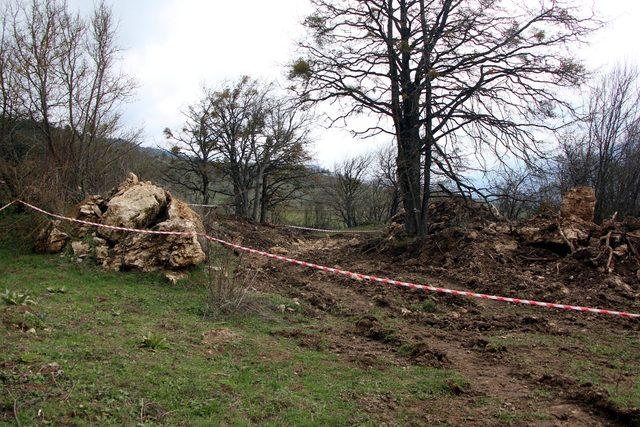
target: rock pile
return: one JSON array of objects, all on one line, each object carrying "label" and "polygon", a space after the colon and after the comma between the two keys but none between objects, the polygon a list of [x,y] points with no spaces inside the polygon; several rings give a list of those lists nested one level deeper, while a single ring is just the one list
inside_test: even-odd
[{"label": "rock pile", "polygon": [[[68,240],[72,241],[71,245],[74,256],[80,260],[91,258],[105,268],[112,270],[166,271],[168,279],[175,281],[181,277],[180,272],[204,262],[206,257],[198,238],[194,236],[168,236],[122,232],[103,228],[95,229],[89,226],[75,226],[70,237],[60,230],[60,222],[50,222],[42,231],[38,237],[35,249],[41,253],[57,253],[63,250]],[[106,198],[99,196],[90,196],[78,205],[73,212],[73,218],[114,226],[165,231],[204,232],[204,227],[199,216],[183,202],[175,198],[166,190],[149,182],[141,182],[136,175],[130,174],[128,178],[122,183]]]}]

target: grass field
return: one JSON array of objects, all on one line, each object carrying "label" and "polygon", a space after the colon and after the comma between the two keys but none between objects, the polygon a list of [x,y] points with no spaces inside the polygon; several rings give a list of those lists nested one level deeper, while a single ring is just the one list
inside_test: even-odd
[{"label": "grass field", "polygon": [[454,371],[415,366],[373,369],[341,361],[320,345],[317,349],[303,348],[279,332],[293,327],[302,328],[312,327],[314,322],[304,315],[304,306],[275,295],[261,295],[258,302],[259,310],[229,318],[212,319],[203,315],[205,294],[201,286],[187,283],[180,286],[167,285],[157,274],[110,273],[57,256],[42,256],[30,254],[5,244],[0,250],[0,290],[8,289],[28,294],[37,303],[28,307],[0,304],[2,322],[0,329],[0,423],[29,425],[41,421],[57,424],[144,424],[163,423],[174,424],[249,423],[272,424],[331,424],[336,425],[377,423],[388,416],[375,405],[366,405],[392,393],[399,406],[393,418],[398,422],[409,422],[425,415],[413,412],[416,401],[445,399],[452,394],[452,384],[462,384],[465,380]]}]

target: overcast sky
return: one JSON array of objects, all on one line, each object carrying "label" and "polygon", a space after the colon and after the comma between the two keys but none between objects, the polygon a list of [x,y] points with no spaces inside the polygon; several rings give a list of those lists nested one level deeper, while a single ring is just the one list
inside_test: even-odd
[{"label": "overcast sky", "polygon": [[[182,121],[180,110],[198,98],[202,84],[214,85],[223,79],[235,79],[244,74],[268,80],[284,76],[286,63],[292,59],[295,39],[303,33],[299,23],[310,10],[307,0],[108,0],[120,22],[120,42],[124,49],[124,65],[127,72],[136,77],[140,85],[135,100],[126,107],[124,118],[128,126],[145,128],[145,145],[157,146],[163,143],[162,130],[166,127],[178,127]],[[578,53],[591,68],[605,67],[617,61],[626,60],[637,63],[640,56],[640,2],[636,0],[582,0],[589,8],[593,3],[597,11],[610,22],[607,28],[594,35],[591,45]],[[340,158],[370,149],[370,141],[353,140],[346,131],[317,129],[315,133],[314,153],[317,162],[329,168]],[[68,0],[71,6],[88,12],[93,6],[95,0]]]}]

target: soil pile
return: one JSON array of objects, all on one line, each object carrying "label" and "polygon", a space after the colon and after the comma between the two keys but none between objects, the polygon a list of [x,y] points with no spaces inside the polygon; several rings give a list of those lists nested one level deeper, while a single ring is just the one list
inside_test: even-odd
[{"label": "soil pile", "polygon": [[437,200],[429,206],[431,225],[428,237],[416,240],[404,237],[399,223],[389,226],[383,238],[366,242],[361,246],[368,254],[377,253],[405,267],[409,271],[421,266],[433,274],[462,283],[467,289],[510,296],[515,295],[548,300],[556,300],[578,304],[616,306],[637,309],[640,295],[640,220],[632,218],[619,221],[614,217],[598,225],[593,222],[595,199],[592,189],[583,187],[572,190],[566,194],[560,212],[545,211],[522,223],[511,223],[483,204],[454,197]]}]

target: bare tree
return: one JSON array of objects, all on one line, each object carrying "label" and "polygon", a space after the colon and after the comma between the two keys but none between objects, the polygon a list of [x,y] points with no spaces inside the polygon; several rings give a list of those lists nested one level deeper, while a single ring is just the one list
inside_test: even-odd
[{"label": "bare tree", "polygon": [[387,200],[388,210],[387,219],[391,218],[398,213],[401,201],[400,198],[400,190],[397,175],[397,163],[396,165],[397,155],[395,146],[389,145],[376,153],[376,178],[379,183],[387,194],[388,202]]},{"label": "bare tree", "polygon": [[167,139],[173,144],[165,153],[169,158],[163,169],[163,176],[166,181],[198,195],[200,203],[208,205],[215,197],[215,190],[213,186],[216,179],[217,144],[218,136],[215,130],[210,125],[207,99],[189,107],[184,114],[186,120],[180,132],[175,133],[167,127],[164,132]]},{"label": "bare tree", "polygon": [[365,181],[370,159],[364,155],[346,160],[335,166],[329,186],[327,190],[330,194],[330,202],[334,210],[342,219],[348,228],[357,227],[360,223],[360,217],[359,213],[364,202],[363,197],[365,193]]},{"label": "bare tree", "polygon": [[[552,126],[544,120],[553,116],[560,107],[571,108],[559,89],[574,86],[585,77],[584,68],[571,56],[569,47],[589,34],[597,25],[591,16],[582,16],[576,1],[564,0],[518,1],[450,0],[311,0],[316,10],[305,21],[310,36],[300,43],[302,58],[294,63],[291,75],[302,83],[298,90],[309,102],[344,101],[344,107],[336,120],[363,113],[379,117],[379,121],[356,135],[386,134],[395,138],[398,148],[398,178],[405,212],[405,227],[409,235],[425,233],[433,170],[449,179],[461,194],[479,192],[463,173],[476,163],[476,168],[485,168],[488,157],[499,161],[507,156],[528,162],[543,154],[536,133]],[[475,155],[474,161],[465,158],[464,154]]]}]

